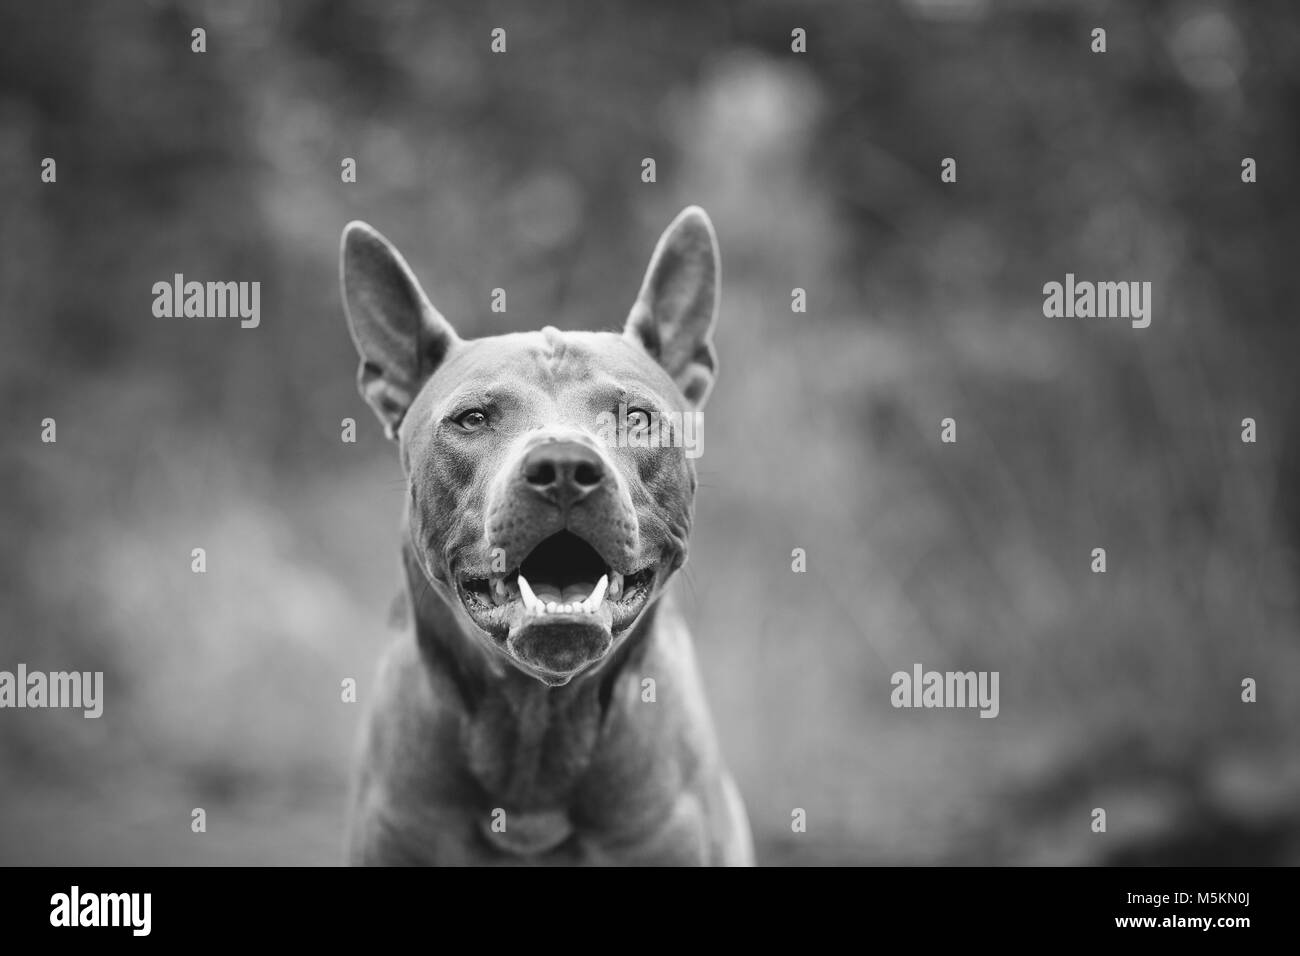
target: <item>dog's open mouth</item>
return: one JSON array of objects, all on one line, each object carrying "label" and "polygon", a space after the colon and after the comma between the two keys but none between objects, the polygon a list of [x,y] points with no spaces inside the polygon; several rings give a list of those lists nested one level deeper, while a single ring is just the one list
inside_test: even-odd
[{"label": "dog's open mouth", "polygon": [[630,574],[617,573],[586,540],[568,531],[561,531],[544,539],[525,557],[519,567],[500,575],[461,578],[461,599],[476,625],[500,638],[534,624],[598,624],[616,633],[631,624],[651,595],[655,572],[654,564]]}]

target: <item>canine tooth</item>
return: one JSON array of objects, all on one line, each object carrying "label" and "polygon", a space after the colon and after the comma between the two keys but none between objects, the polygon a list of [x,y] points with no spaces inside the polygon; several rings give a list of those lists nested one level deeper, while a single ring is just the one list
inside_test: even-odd
[{"label": "canine tooth", "polygon": [[534,613],[542,613],[545,609],[541,601],[537,598],[527,580],[522,574],[518,575],[518,584],[521,596],[525,606],[525,610]]},{"label": "canine tooth", "polygon": [[492,592],[498,605],[506,603],[508,599],[508,591],[502,578],[492,578]]},{"label": "canine tooth", "polygon": [[595,587],[587,598],[581,605],[587,613],[592,613],[599,607],[603,600],[609,585],[609,579],[607,575],[602,575]]},{"label": "canine tooth", "polygon": [[554,601],[550,601],[545,605],[545,609],[547,613],[556,613],[558,609],[559,605]]},{"label": "canine tooth", "polygon": [[612,575],[609,587],[609,597],[613,600],[617,600],[621,597],[623,589],[624,578],[622,574],[617,572]]}]

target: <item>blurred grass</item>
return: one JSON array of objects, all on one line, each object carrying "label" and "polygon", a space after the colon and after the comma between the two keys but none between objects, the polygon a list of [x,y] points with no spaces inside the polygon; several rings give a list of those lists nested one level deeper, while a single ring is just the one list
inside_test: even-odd
[{"label": "blurred grass", "polygon": [[[68,3],[7,10],[0,34],[0,157],[7,213],[0,223],[0,386],[8,408],[0,531],[1,665],[106,670],[110,695],[104,719],[9,711],[0,723],[0,860],[7,862],[334,862],[358,709],[339,702],[339,681],[356,677],[363,702],[396,585],[400,472],[353,388],[355,361],[336,296],[337,232],[350,217],[367,219],[399,243],[439,307],[470,336],[530,327],[617,328],[660,228],[687,201],[710,209],[723,247],[722,375],[707,412],[694,552],[681,588],[722,736],[767,862],[1297,862],[1300,800],[1295,445],[1294,198],[1297,21],[1289,6],[1108,5],[1111,53],[1092,59],[1081,40],[1098,14],[1086,5],[818,4],[609,5],[601,15],[516,5],[164,4],[121,10]],[[1157,292],[1152,328],[1041,318],[1041,285],[1071,271],[1083,277],[1151,279]],[[263,281],[263,327],[152,320],[149,287],[173,274]],[[889,674],[918,660],[928,668],[1001,671],[1002,716],[891,710]],[[492,59],[485,38],[498,22],[509,26],[510,54]],[[810,56],[786,53],[791,23],[809,27]],[[209,54],[188,53],[188,29],[208,23]],[[57,188],[33,176],[43,155],[59,157]],[[1091,807],[1109,807],[1110,834],[1088,833]],[[1239,183],[1243,154],[1260,158],[1261,183]],[[959,158],[959,184],[939,184],[938,159]],[[58,445],[34,441],[44,416],[58,418]],[[660,183],[639,183],[640,157],[658,157]],[[493,286],[509,288],[507,315],[486,310]],[[209,809],[207,837],[188,832],[193,806]],[[1238,702],[1244,675],[1260,680],[1259,704]],[[340,157],[358,158],[358,184],[339,183]],[[358,445],[337,440],[343,416],[359,421]],[[1089,574],[1089,552],[1107,547],[1109,573]],[[958,444],[938,443],[940,419],[957,419]],[[809,833],[789,833],[791,808],[808,809]],[[1246,415],[1260,421],[1258,445],[1237,439]],[[789,312],[792,287],[808,289],[809,313]],[[189,551],[207,548],[208,574],[190,574]],[[807,549],[808,574],[789,572],[793,547]]]}]

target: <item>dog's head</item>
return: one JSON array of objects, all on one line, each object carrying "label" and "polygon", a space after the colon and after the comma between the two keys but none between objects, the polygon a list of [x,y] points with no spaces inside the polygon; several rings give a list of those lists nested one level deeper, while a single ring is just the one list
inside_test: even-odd
[{"label": "dog's head", "polygon": [[399,448],[408,487],[410,549],[431,586],[469,630],[522,670],[549,684],[563,684],[607,658],[686,559],[696,479],[693,460],[702,434],[698,416],[713,382],[717,364],[711,337],[718,295],[718,252],[713,227],[703,210],[691,206],[674,219],[657,246],[622,333],[541,331],[463,340],[428,300],[402,256],[366,223],[349,223],[342,239],[342,286],[350,328],[361,357],[359,389]]}]

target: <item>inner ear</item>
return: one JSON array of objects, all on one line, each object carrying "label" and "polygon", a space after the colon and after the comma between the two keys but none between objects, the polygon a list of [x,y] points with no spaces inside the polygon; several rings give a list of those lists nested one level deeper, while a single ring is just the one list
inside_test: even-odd
[{"label": "inner ear", "polygon": [[663,233],[654,251],[638,295],[626,322],[625,335],[639,343],[671,376],[689,402],[702,406],[716,376],[717,360],[712,341],[712,330],[717,310],[719,283],[719,257],[716,236],[706,212],[695,206],[684,209]]}]

